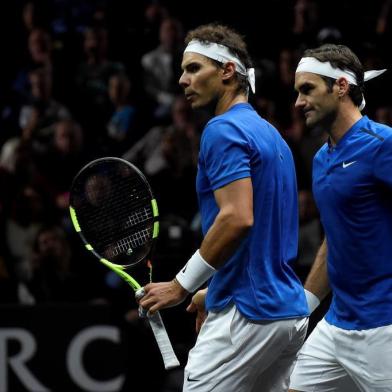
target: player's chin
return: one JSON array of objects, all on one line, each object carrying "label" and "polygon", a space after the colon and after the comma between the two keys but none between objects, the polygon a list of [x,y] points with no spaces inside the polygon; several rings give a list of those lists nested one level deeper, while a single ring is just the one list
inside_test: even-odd
[{"label": "player's chin", "polygon": [[194,98],[191,102],[190,100],[190,105],[192,108],[193,109],[198,109],[204,105],[201,105],[200,101],[199,101],[195,99]]},{"label": "player's chin", "polygon": [[317,119],[315,116],[310,115],[305,119],[305,123],[308,128],[312,128],[316,125],[318,120]]}]

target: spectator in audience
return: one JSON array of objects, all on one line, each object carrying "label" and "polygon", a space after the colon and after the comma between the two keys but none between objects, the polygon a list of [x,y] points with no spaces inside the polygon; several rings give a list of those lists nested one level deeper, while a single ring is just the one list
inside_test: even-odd
[{"label": "spectator in audience", "polygon": [[159,31],[163,20],[169,17],[168,11],[163,5],[156,2],[152,2],[146,6],[144,13],[143,36],[143,48],[144,52],[148,52],[154,49],[159,43]]},{"label": "spectator in audience", "polygon": [[384,0],[382,3],[379,15],[378,16],[376,23],[376,27],[375,29],[377,34],[382,35],[390,34],[391,30],[390,27],[390,23],[392,12],[391,14],[392,6],[392,1],[390,0]]},{"label": "spectator in audience", "polygon": [[164,118],[170,113],[170,109],[176,94],[180,92],[179,86],[177,82],[179,75],[179,66],[181,59],[183,47],[182,38],[182,26],[178,19],[171,18],[167,18],[162,21],[160,28],[159,35],[160,45],[144,55],[141,60],[144,76],[146,93],[156,103],[156,109],[154,115],[158,118]]},{"label": "spectator in audience", "polygon": [[52,95],[52,74],[45,68],[41,67],[31,71],[29,74],[29,78],[31,90],[31,95],[30,102],[22,107],[19,119],[19,124],[22,129],[25,128],[27,123],[31,121],[31,117],[36,108],[40,108],[40,117],[38,121],[37,128],[43,132],[43,129],[48,127],[58,120],[66,119],[71,117],[70,113],[66,107],[55,100]]},{"label": "spectator in audience", "polygon": [[80,277],[73,272],[72,265],[72,251],[68,240],[64,231],[61,227],[54,225],[44,226],[40,228],[36,234],[29,259],[32,275],[28,283],[29,290],[37,303],[50,302],[69,302],[80,301],[86,297]]},{"label": "spectator in audience", "polygon": [[110,99],[114,107],[114,112],[108,123],[107,128],[108,137],[111,142],[111,147],[115,153],[121,153],[125,151],[124,146],[133,142],[136,140],[135,118],[136,114],[136,110],[135,106],[131,105],[129,101],[129,96],[131,87],[131,83],[127,75],[122,73],[112,75],[109,80],[109,87],[108,91]]},{"label": "spectator in audience", "polygon": [[295,95],[292,87],[295,77],[295,70],[298,58],[298,50],[294,47],[283,47],[280,51],[277,63],[277,69],[278,79],[274,89],[274,95],[273,95],[277,108],[276,110],[281,114],[278,117],[279,124],[278,129],[284,128],[288,126],[287,120],[290,119],[290,114],[291,108],[290,103],[293,102]]},{"label": "spectator in audience", "polygon": [[11,206],[11,210],[5,220],[5,233],[6,245],[11,259],[12,271],[20,281],[26,281],[30,279],[32,272],[28,260],[30,248],[37,233],[40,225],[45,219],[46,214],[50,213],[50,206],[46,204],[43,196],[37,186],[26,184],[16,192]]},{"label": "spectator in audience", "polygon": [[45,181],[48,185],[48,195],[59,213],[59,217],[68,217],[69,195],[69,191],[73,178],[86,162],[83,134],[82,130],[79,124],[72,120],[67,119],[60,121],[53,125],[54,131],[45,150],[37,159],[37,163],[40,171],[45,178]]},{"label": "spectator in audience", "polygon": [[[154,189],[156,189],[161,211],[167,211],[176,212],[189,220],[196,212],[196,204],[194,184],[193,180],[197,164],[199,133],[188,103],[182,94],[175,98],[172,108],[172,123],[168,126],[158,126],[154,127],[122,156],[127,160],[137,165],[149,178]],[[172,192],[173,187],[182,191],[180,192]]]},{"label": "spectator in audience", "polygon": [[21,134],[7,139],[1,149],[0,156],[0,163],[11,172],[15,172],[15,167],[18,151],[21,149],[25,151],[29,150],[32,159],[34,160],[37,154],[41,154],[53,131],[52,126],[55,122],[60,120],[69,119],[71,115],[66,107],[53,99],[51,92],[52,90],[52,83],[51,74],[46,68],[38,68],[30,72],[29,78],[31,85],[31,96],[28,104],[24,105],[21,109],[19,117],[19,125],[21,130]]},{"label": "spectator in audience", "polygon": [[108,81],[112,75],[121,72],[125,72],[125,68],[123,64],[109,60],[108,55],[108,50],[109,42],[107,29],[102,27],[90,27],[85,31],[84,36],[83,47],[85,58],[84,62],[79,66],[76,76],[76,86],[75,105],[74,109],[89,137],[94,138],[101,137],[105,132],[105,127],[110,115],[110,105],[108,93]]},{"label": "spectator in audience", "polygon": [[392,126],[392,106],[388,105],[384,105],[379,107],[378,107],[375,112],[375,121],[384,124],[391,126]]},{"label": "spectator in audience", "polygon": [[293,17],[294,16],[292,32],[296,37],[300,44],[313,44],[315,35],[319,24],[319,5],[317,1],[311,0],[297,0],[295,1]]},{"label": "spectator in audience", "polygon": [[14,90],[24,99],[29,99],[30,83],[31,83],[30,76],[31,71],[37,68],[43,68],[52,78],[53,67],[52,48],[53,48],[51,36],[44,29],[36,27],[31,30],[28,36],[28,58],[26,62],[18,72],[13,85]]}]

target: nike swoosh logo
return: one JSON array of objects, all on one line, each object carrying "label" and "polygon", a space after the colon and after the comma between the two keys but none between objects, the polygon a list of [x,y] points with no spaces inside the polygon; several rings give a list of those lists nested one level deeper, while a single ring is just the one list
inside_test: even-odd
[{"label": "nike swoosh logo", "polygon": [[191,382],[200,381],[199,379],[192,379],[191,380],[190,375],[187,376],[187,381]]},{"label": "nike swoosh logo", "polygon": [[347,163],[343,162],[342,167],[345,168],[349,167],[350,166],[355,163],[357,162],[355,161],[351,161],[353,162],[349,162]]}]

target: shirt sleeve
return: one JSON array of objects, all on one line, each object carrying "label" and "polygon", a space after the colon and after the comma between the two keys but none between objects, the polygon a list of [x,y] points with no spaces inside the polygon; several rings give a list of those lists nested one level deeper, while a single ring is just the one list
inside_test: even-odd
[{"label": "shirt sleeve", "polygon": [[374,174],[377,179],[388,186],[388,187],[392,188],[392,136],[388,136],[382,143],[376,155],[374,162]]},{"label": "shirt sleeve", "polygon": [[243,132],[227,122],[213,122],[205,129],[201,143],[201,158],[205,168],[207,176],[213,190],[218,189],[236,180],[251,176],[250,165],[250,144]]}]

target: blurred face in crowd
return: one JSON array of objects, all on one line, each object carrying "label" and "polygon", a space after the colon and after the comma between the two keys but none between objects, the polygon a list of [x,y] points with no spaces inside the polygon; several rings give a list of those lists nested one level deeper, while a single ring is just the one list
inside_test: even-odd
[{"label": "blurred face in crowd", "polygon": [[109,79],[108,93],[110,98],[114,105],[121,104],[125,102],[129,94],[130,88],[130,83],[128,78],[124,76],[114,75]]},{"label": "blurred face in crowd", "polygon": [[85,32],[84,41],[84,49],[86,54],[91,55],[95,57],[101,57],[106,55],[108,40],[107,32],[105,29],[101,29],[97,30],[90,29]]},{"label": "blurred face in crowd", "polygon": [[296,108],[301,109],[304,114],[306,125],[311,128],[321,125],[330,126],[336,117],[339,103],[339,98],[337,92],[336,84],[331,91],[326,83],[319,75],[307,72],[298,72],[295,77],[295,90],[299,93],[295,104]]},{"label": "blurred face in crowd", "polygon": [[179,83],[184,90],[185,96],[193,109],[204,107],[217,104],[223,85],[221,77],[221,69],[208,58],[199,54],[191,52],[186,52],[184,55],[181,67],[183,72],[179,80]]},{"label": "blurred face in crowd", "polygon": [[37,70],[39,71],[34,71],[30,73],[29,77],[31,89],[31,93],[33,97],[45,101],[49,99],[51,95],[52,83],[50,73],[44,70]]},{"label": "blurred face in crowd", "polygon": [[111,193],[113,188],[110,180],[106,176],[102,175],[96,175],[89,178],[85,185],[85,192],[86,198],[89,203],[95,207],[102,207]]},{"label": "blurred face in crowd", "polygon": [[35,8],[34,3],[30,2],[27,2],[24,6],[22,12],[22,19],[24,24],[28,30],[31,30],[34,26],[35,22],[34,17],[35,19]]},{"label": "blurred face in crowd", "polygon": [[82,141],[82,136],[81,131],[78,125],[68,120],[58,122],[55,127],[54,140],[54,144],[57,151],[64,155],[79,151],[81,147]]},{"label": "blurred face in crowd", "polygon": [[294,77],[294,73],[297,60],[296,56],[294,51],[289,49],[282,49],[279,56],[279,64],[278,62],[280,78],[281,82],[287,85],[292,85]]},{"label": "blurred face in crowd", "polygon": [[34,29],[30,34],[28,40],[28,46],[30,54],[33,60],[38,63],[45,63],[48,59],[50,55],[51,49],[51,40],[49,35],[45,32],[39,29]]},{"label": "blurred face in crowd", "polygon": [[180,38],[180,27],[177,21],[172,19],[164,19],[161,25],[160,30],[160,42],[167,50],[171,50],[175,48],[179,42]]},{"label": "blurred face in crowd", "polygon": [[387,125],[392,123],[392,107],[380,106],[382,107],[377,108],[375,114],[375,121],[379,122],[383,124],[387,124]]},{"label": "blurred face in crowd", "polygon": [[49,256],[60,258],[64,249],[64,241],[60,234],[57,230],[46,230],[41,232],[37,240],[39,252],[44,256]]}]

